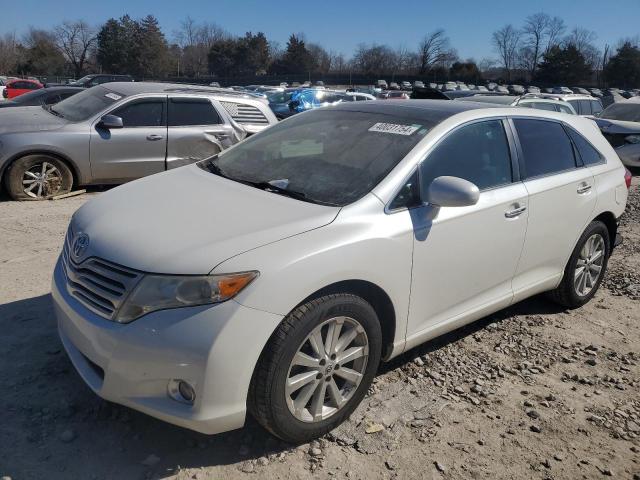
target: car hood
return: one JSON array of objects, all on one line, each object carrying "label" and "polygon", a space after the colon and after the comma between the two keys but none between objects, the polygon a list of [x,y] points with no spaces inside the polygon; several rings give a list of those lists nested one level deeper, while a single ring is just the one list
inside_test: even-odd
[{"label": "car hood", "polygon": [[26,106],[22,107],[15,107],[3,109],[0,115],[0,134],[8,133],[48,131],[57,129],[67,124],[67,121],[48,112],[39,106]]},{"label": "car hood", "polygon": [[599,118],[594,119],[600,129],[603,133],[616,134],[635,134],[640,133],[640,122],[625,121],[619,120],[614,120]]},{"label": "car hood", "polygon": [[72,221],[73,234],[77,236],[81,232],[89,235],[89,246],[84,256],[96,256],[124,266],[146,272],[174,274],[207,274],[217,265],[233,256],[331,223],[339,212],[339,208],[305,202],[255,188],[217,176],[195,165],[191,165],[141,179],[111,190],[88,202],[76,212]]}]

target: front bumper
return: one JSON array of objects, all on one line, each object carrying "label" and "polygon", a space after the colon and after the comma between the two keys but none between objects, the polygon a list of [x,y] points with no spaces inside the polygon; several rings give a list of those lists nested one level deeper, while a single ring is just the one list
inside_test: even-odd
[{"label": "front bumper", "polygon": [[[91,312],[67,292],[64,275],[59,260],[54,271],[52,287],[53,302],[61,340],[72,362],[80,375],[93,391],[104,399],[127,406],[168,422],[203,433],[212,434],[243,427],[245,421],[247,395],[252,374],[262,349],[281,320],[281,316],[245,307],[232,300],[217,305],[184,308],[160,311],[149,314],[129,324],[119,324],[105,319]],[[184,379],[195,387],[197,397],[193,406],[175,401],[168,394],[168,384],[171,379]]]}]

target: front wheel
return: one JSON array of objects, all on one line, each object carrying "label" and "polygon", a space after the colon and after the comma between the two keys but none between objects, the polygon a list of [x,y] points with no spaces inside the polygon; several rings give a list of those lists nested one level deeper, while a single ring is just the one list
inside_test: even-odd
[{"label": "front wheel", "polygon": [[15,200],[41,200],[66,193],[71,190],[73,182],[73,176],[68,166],[58,158],[40,154],[25,156],[14,161],[10,166],[6,174],[6,185],[9,195]]},{"label": "front wheel", "polygon": [[605,273],[611,249],[610,235],[607,228],[600,220],[590,223],[578,241],[566,267],[562,281],[558,287],[549,293],[551,299],[564,306],[571,308],[576,308],[585,304],[594,296],[600,285]]},{"label": "front wheel", "polygon": [[337,294],[318,298],[299,307],[287,316],[274,333],[262,354],[253,377],[248,409],[259,423],[279,438],[292,443],[304,442],[322,436],[343,422],[359,404],[369,388],[379,365],[382,342],[381,327],[374,309],[360,297],[348,294]]}]

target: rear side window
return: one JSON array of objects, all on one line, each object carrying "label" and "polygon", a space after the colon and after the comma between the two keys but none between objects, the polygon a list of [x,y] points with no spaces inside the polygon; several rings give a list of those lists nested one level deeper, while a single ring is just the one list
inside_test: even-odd
[{"label": "rear side window", "polygon": [[510,183],[512,180],[511,161],[508,142],[501,120],[492,120],[473,123],[456,129],[441,142],[435,148],[422,163],[420,175],[422,184],[425,191],[434,179],[440,176],[453,176],[465,179],[477,185],[479,189],[483,190]]},{"label": "rear side window", "polygon": [[569,107],[569,106],[561,104],[556,104],[559,109],[559,112],[573,115],[574,113]]},{"label": "rear side window", "polygon": [[584,137],[574,130],[567,127],[567,131],[572,139],[581,158],[584,165],[594,165],[604,162],[604,158]]},{"label": "rear side window", "polygon": [[215,125],[222,123],[221,119],[213,104],[208,99],[190,98],[171,98],[169,101],[169,126]]},{"label": "rear side window", "polygon": [[591,100],[591,104],[592,112],[595,116],[603,111],[603,108],[601,102],[597,100]]},{"label": "rear side window", "polygon": [[582,114],[579,106],[579,101],[577,100],[568,100],[568,103],[572,105],[577,114],[581,115]]},{"label": "rear side window", "polygon": [[592,114],[591,105],[591,101],[589,100],[580,100],[578,101],[580,108],[580,115],[590,115]]},{"label": "rear side window", "polygon": [[553,111],[557,111],[555,105],[551,103],[543,102],[536,102],[534,103],[533,104],[533,108],[542,110]]},{"label": "rear side window", "polygon": [[524,159],[525,178],[531,178],[560,172],[576,168],[574,152],[572,144],[564,129],[560,123],[534,119],[513,119],[523,153]]},{"label": "rear side window", "polygon": [[145,126],[156,127],[164,126],[164,110],[165,102],[160,99],[155,100],[149,100],[130,102],[111,113],[122,118],[124,127],[141,127]]}]

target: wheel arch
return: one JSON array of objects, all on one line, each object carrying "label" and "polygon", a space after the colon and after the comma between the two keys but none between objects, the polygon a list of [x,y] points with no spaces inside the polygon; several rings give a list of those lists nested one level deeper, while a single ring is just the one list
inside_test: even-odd
[{"label": "wheel arch", "polygon": [[604,211],[597,216],[591,221],[599,221],[603,223],[607,228],[609,235],[609,239],[610,243],[609,247],[610,251],[613,250],[617,233],[618,225],[617,219],[613,213],[609,211]]},{"label": "wheel arch", "polygon": [[80,171],[74,161],[70,158],[62,153],[45,149],[35,149],[23,151],[9,158],[9,160],[4,164],[0,170],[0,185],[3,185],[5,180],[5,174],[13,163],[19,159],[31,155],[47,155],[55,158],[65,163],[72,173],[73,181],[73,186],[79,185],[80,181]]},{"label": "wheel arch", "polygon": [[391,299],[384,289],[372,282],[358,279],[351,279],[336,282],[328,285],[316,291],[305,298],[294,307],[292,311],[299,306],[312,300],[327,295],[341,293],[353,294],[360,297],[371,305],[375,310],[381,325],[382,332],[383,348],[381,357],[384,361],[391,354],[396,332],[396,315],[395,308]]}]

